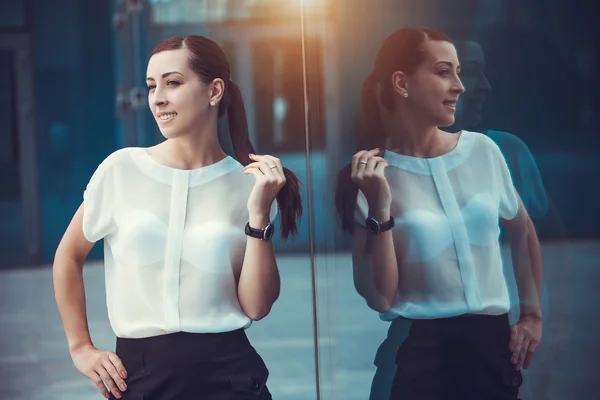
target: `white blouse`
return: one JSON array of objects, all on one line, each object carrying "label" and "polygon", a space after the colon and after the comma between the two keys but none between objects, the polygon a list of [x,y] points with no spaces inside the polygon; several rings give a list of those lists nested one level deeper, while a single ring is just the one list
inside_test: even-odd
[{"label": "white blouse", "polygon": [[[519,208],[518,200],[506,162],[499,148],[490,138],[478,133],[463,131],[455,148],[450,152],[435,158],[417,158],[386,151],[384,158],[390,165],[385,172],[393,197],[391,212],[397,222],[392,232],[399,269],[399,287],[392,309],[380,315],[383,320],[391,320],[399,316],[414,319],[443,318],[466,314],[500,314],[508,312],[510,305],[506,282],[503,272],[499,240],[499,218],[510,220],[516,216]],[[368,205],[363,193],[359,191],[355,215],[356,221],[364,225],[368,212]]]},{"label": "white blouse", "polygon": [[[248,220],[247,201],[256,181],[254,176],[244,174],[242,165],[229,156],[214,164],[193,170],[179,170],[158,163],[142,148],[124,148],[113,153],[102,162],[91,179],[84,193],[83,233],[91,243],[104,238],[104,256],[108,315],[113,331],[117,336],[127,338],[140,338],[181,331],[190,332],[221,332],[250,327],[251,322],[239,305],[234,270],[241,270],[247,239],[243,229]],[[274,200],[271,210],[271,222],[277,215],[277,204]]]}]

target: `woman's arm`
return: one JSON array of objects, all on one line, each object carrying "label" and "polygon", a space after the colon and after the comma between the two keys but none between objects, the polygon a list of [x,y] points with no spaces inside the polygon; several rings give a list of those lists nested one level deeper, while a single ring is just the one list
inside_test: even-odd
[{"label": "woman's arm", "polygon": [[541,303],[541,294],[543,273],[542,258],[541,250],[535,229],[532,222],[519,199],[519,210],[515,218],[511,220],[502,220],[502,223],[509,237],[512,260],[520,301],[521,316],[532,316],[538,318],[542,318]]},{"label": "woman's arm", "polygon": [[86,306],[82,271],[84,262],[94,245],[85,238],[82,227],[83,215],[83,205],[81,205],[75,214],[64,235],[56,251],[53,267],[53,279],[55,296],[57,304],[64,326],[70,351],[92,344],[88,328],[86,312]]},{"label": "woman's arm", "polygon": [[[246,247],[243,263],[238,283],[238,298],[241,306],[246,315],[253,320],[257,321],[269,314],[272,306],[279,296],[280,290],[280,278],[274,252],[274,248],[271,241],[264,241],[258,238],[248,237]],[[264,227],[268,224],[269,220],[268,214],[255,214],[250,216],[249,223],[251,227]]]},{"label": "woman's arm", "polygon": [[[352,234],[352,252],[354,284],[357,291],[366,301],[369,307],[376,311],[385,313],[391,308],[396,296],[399,282],[397,261],[391,229],[376,236],[371,235],[364,226],[357,223]],[[372,214],[379,221],[386,221],[390,219],[390,212],[388,210]]]},{"label": "woman's arm", "polygon": [[512,256],[512,261],[519,295],[520,311],[519,321],[511,327],[511,337],[509,347],[512,354],[511,360],[517,370],[523,368],[527,369],[532,361],[534,353],[541,340],[542,334],[542,314],[541,301],[542,279],[542,257],[538,239],[532,222],[524,208],[520,198],[518,198],[519,209],[515,218],[508,220],[501,220],[508,234]]},{"label": "woman's arm", "polygon": [[[353,193],[352,200],[358,214],[353,218],[358,218],[351,229],[352,243],[354,282],[357,291],[367,302],[370,308],[380,312],[387,312],[391,307],[398,292],[398,268],[391,229],[373,237],[361,223],[363,218],[370,216],[381,222],[389,221],[391,214],[391,191],[385,175],[385,169],[389,164],[379,155],[380,149],[374,149],[369,151],[360,151],[353,155],[350,172],[350,181],[360,190],[366,201],[366,205],[359,206],[358,200]],[[343,187],[343,183],[347,176],[340,175],[341,182],[337,184]]]},{"label": "woman's arm", "polygon": [[120,359],[112,352],[100,351],[93,346],[88,327],[83,276],[83,263],[94,245],[86,239],[83,230],[83,205],[81,205],[72,219],[56,251],[53,267],[53,282],[56,301],[63,323],[71,356],[76,367],[81,373],[92,380],[104,397],[109,398],[109,390],[116,398],[121,399],[121,393],[127,389],[124,379],[128,375]]}]

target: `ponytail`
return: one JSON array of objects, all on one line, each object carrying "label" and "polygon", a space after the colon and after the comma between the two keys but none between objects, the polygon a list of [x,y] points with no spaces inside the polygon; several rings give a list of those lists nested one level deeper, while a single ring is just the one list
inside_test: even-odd
[{"label": "ponytail", "polygon": [[378,91],[379,81],[375,72],[372,72],[364,81],[361,94],[361,128],[359,132],[358,148],[362,150],[369,150],[377,147],[384,148],[386,136],[381,116]]},{"label": "ponytail", "polygon": [[[229,79],[226,83],[225,101],[221,105],[219,109],[219,117],[226,111],[221,106],[225,103],[227,113],[230,136],[232,145],[236,159],[245,166],[253,162],[248,155],[255,152],[249,137],[248,126],[243,98],[239,87]],[[284,175],[286,182],[284,186],[280,191],[276,198],[279,209],[281,224],[280,235],[286,240],[290,234],[295,236],[298,232],[297,221],[302,215],[303,212],[299,186],[300,184],[296,175],[287,168],[283,168]]]},{"label": "ponytail", "polygon": [[[370,150],[374,148],[385,149],[386,135],[381,117],[378,91],[379,81],[375,72],[368,75],[363,84],[361,95],[361,125],[358,135],[358,148],[361,150]],[[335,201],[337,217],[343,231],[352,234],[354,229],[354,216],[358,192],[358,187],[351,181],[351,164],[348,164],[338,173],[335,192]]]},{"label": "ponytail", "polygon": [[354,216],[358,192],[358,188],[351,179],[351,164],[347,164],[338,174],[335,191],[335,204],[338,221],[341,226],[342,230],[352,235],[354,228]]}]

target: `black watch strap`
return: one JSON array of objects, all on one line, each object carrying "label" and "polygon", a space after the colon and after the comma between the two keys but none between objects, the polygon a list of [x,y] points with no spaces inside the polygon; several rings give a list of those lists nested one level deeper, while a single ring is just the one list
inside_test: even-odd
[{"label": "black watch strap", "polygon": [[380,232],[384,232],[389,230],[392,229],[395,225],[395,221],[393,215],[388,221],[381,223],[380,224]]},{"label": "black watch strap", "polygon": [[256,238],[267,241],[273,237],[274,231],[274,226],[270,221],[264,229],[252,228],[248,222],[245,227],[245,234],[251,237]]},{"label": "black watch strap", "polygon": [[383,232],[385,232],[391,229],[395,226],[395,221],[392,215],[389,220],[384,222],[378,222],[375,218],[371,217],[366,219],[365,224],[368,231],[372,234],[376,236]]}]

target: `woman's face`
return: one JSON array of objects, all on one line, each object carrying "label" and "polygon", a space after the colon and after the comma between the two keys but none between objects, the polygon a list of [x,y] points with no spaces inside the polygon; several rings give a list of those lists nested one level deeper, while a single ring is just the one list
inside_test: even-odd
[{"label": "woman's face", "polygon": [[162,134],[165,138],[173,138],[191,134],[198,131],[207,118],[211,97],[211,88],[202,82],[198,76],[190,69],[189,64],[190,52],[186,49],[179,49],[160,52],[150,58],[147,69],[148,102],[154,117]]},{"label": "woman's face", "polygon": [[425,54],[424,59],[414,73],[405,77],[404,87],[409,97],[400,99],[410,103],[414,117],[427,121],[433,126],[446,127],[454,123],[457,102],[460,94],[465,91],[459,77],[460,69],[456,50],[452,43],[441,41],[427,41],[422,48]]}]

